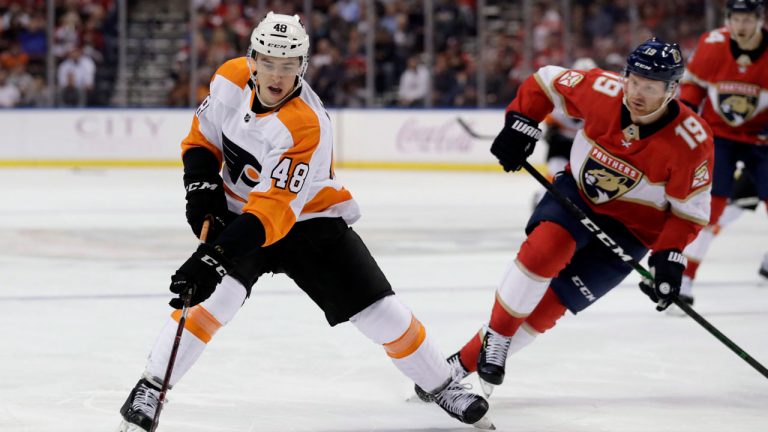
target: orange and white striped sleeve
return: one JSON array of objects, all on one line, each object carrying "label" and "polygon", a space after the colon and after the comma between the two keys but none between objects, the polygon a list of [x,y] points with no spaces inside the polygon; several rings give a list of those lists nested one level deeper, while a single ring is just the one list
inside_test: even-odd
[{"label": "orange and white striped sleeve", "polygon": [[228,61],[218,68],[211,81],[209,94],[196,110],[189,133],[181,143],[182,157],[190,148],[203,147],[215,155],[220,165],[223,163],[221,135],[221,128],[229,110],[236,107],[246,86],[250,76],[245,57],[240,57]]}]

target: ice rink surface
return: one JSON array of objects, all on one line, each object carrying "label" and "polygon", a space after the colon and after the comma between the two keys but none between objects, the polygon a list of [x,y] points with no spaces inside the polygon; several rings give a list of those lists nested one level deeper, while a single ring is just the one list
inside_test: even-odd
[{"label": "ice rink surface", "polygon": [[[145,358],[169,310],[168,276],[191,254],[197,244],[185,222],[180,170],[88,170],[36,169],[0,171],[0,273],[0,322],[3,344],[0,354],[0,432],[113,432],[119,421],[118,410],[143,369]],[[660,314],[637,288],[635,275],[578,317],[566,315],[553,330],[507,361],[507,381],[492,395],[490,415],[500,432],[764,432],[768,430],[768,381],[692,320]],[[329,329],[319,309],[285,276],[263,277],[234,321],[217,334],[200,360],[170,394],[158,432],[236,431],[371,432],[446,432],[474,430],[448,417],[437,406],[406,402],[413,386],[395,369],[382,350],[347,324]],[[404,302],[410,306],[447,355],[455,351],[487,320],[496,286],[520,243],[536,185],[526,174],[339,170],[339,175],[363,208],[363,218],[355,225]],[[699,273],[695,309],[764,365],[768,365],[768,288],[756,274],[762,256],[768,249],[768,221],[764,207],[745,215],[721,233]]]}]

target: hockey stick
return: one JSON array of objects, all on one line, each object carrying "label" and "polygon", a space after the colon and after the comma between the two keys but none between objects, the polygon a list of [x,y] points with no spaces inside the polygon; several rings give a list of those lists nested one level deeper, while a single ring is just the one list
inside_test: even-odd
[{"label": "hockey stick", "polygon": [[[162,386],[158,400],[158,406],[151,425],[150,432],[155,432],[158,425],[159,417],[165,402],[165,397],[169,387],[170,380],[181,340],[182,335],[190,305],[192,294],[192,287],[188,291],[183,294],[184,302],[175,337]],[[211,217],[207,216],[204,221],[201,230],[200,237],[200,243],[205,243],[206,241],[211,221]]]},{"label": "hockey stick", "polygon": [[[653,280],[653,275],[636,260],[630,256],[624,253],[623,249],[606,233],[586,215],[587,214],[572,202],[529,163],[524,161],[522,167],[553,195],[558,202],[576,218],[608,248],[625,263],[629,265],[646,279]],[[690,306],[676,296],[672,301],[677,306],[751,366],[768,379],[768,371],[765,367],[732,341],[700,315]],[[459,118],[458,122],[471,137],[481,139],[491,139],[495,138],[475,133],[466,122]]]}]

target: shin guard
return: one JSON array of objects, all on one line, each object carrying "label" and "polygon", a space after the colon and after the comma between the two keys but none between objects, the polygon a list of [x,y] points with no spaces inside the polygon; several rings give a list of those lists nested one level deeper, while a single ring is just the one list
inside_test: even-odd
[{"label": "shin guard", "polygon": [[363,334],[376,343],[383,345],[387,354],[398,369],[420,387],[425,390],[430,392],[442,386],[450,377],[450,368],[444,356],[428,336],[424,327],[408,308],[403,305],[396,296],[392,295],[379,300],[349,319]]},{"label": "shin guard", "polygon": [[[246,291],[244,286],[231,277],[225,277],[211,296],[205,301],[189,309],[170,382],[171,387],[176,384],[197,360],[204,350],[206,346],[218,329],[225,325],[231,320],[242,305],[246,297]],[[166,322],[156,340],[148,359],[144,375],[163,382],[181,314],[181,310],[175,310]]]}]

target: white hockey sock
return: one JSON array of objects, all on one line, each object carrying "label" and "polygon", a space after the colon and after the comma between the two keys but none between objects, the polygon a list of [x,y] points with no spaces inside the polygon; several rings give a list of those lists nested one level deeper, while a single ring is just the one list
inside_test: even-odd
[{"label": "white hockey sock", "polygon": [[723,228],[729,225],[744,213],[744,209],[735,204],[728,204],[724,210],[717,223],[721,228]]},{"label": "white hockey sock", "polygon": [[708,226],[701,230],[695,239],[687,245],[683,252],[684,255],[691,261],[699,263],[703,260],[710,246],[716,235],[711,227]]},{"label": "white hockey sock", "polygon": [[400,371],[423,389],[430,391],[437,389],[451,377],[450,368],[443,355],[426,333],[424,326],[420,323],[406,306],[402,304],[396,296],[392,295],[379,300],[362,311],[350,318],[350,322],[375,343],[383,345],[387,354]]},{"label": "white hockey sock", "polygon": [[508,357],[524,348],[533,342],[540,333],[524,322],[511,338],[510,345],[508,352]]},{"label": "white hockey sock", "polygon": [[[198,359],[215,332],[230,321],[242,305],[246,296],[245,287],[233,278],[226,276],[218,286],[209,299],[191,308],[188,313],[170,381],[170,386],[175,385]],[[149,355],[144,375],[154,377],[156,381],[163,382],[178,326],[178,319],[181,311],[175,311],[162,328]]]},{"label": "white hockey sock", "polygon": [[525,317],[529,315],[539,302],[545,293],[550,283],[551,278],[544,278],[529,272],[516,258],[508,268],[501,285],[497,291],[497,298],[507,313],[514,317]]},{"label": "white hockey sock", "polygon": [[701,230],[697,236],[684,250],[684,255],[691,260],[698,262],[702,262],[711,244],[715,237],[717,232],[737,219],[742,214],[743,209],[735,205],[728,205],[721,216],[718,220],[717,225],[710,225]]},{"label": "white hockey sock", "polygon": [[691,277],[689,276],[684,275],[681,281],[680,291],[680,295],[683,295],[687,296],[692,297],[692,289],[693,281]]}]

